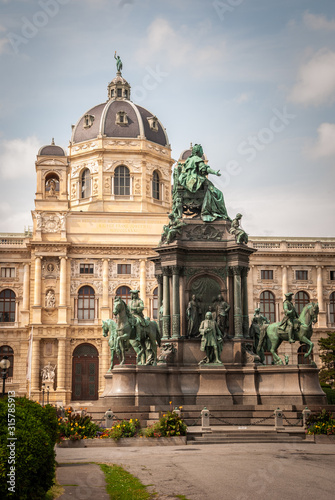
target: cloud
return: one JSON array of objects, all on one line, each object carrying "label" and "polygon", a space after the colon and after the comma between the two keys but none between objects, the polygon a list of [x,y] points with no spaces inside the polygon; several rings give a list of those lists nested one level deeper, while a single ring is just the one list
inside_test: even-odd
[{"label": "cloud", "polygon": [[298,79],[289,96],[290,100],[299,104],[308,105],[319,105],[329,101],[333,102],[335,99],[335,53],[327,49],[322,49],[315,54],[311,59],[300,67],[298,74]]},{"label": "cloud", "polygon": [[29,177],[34,171],[34,163],[39,149],[41,145],[36,137],[32,136],[25,139],[2,140],[0,146],[0,176],[4,179],[16,179],[24,177]]},{"label": "cloud", "polygon": [[318,15],[312,14],[308,11],[305,11],[305,12],[303,16],[303,21],[306,26],[311,29],[314,30],[331,31],[335,31],[335,19],[329,20],[324,16],[322,15]]},{"label": "cloud", "polygon": [[202,38],[198,36],[200,31],[205,31],[209,29],[205,22],[200,23],[197,30],[190,30],[188,26],[184,25],[180,26],[176,29],[165,19],[161,17],[155,19],[149,26],[145,37],[140,43],[136,53],[137,59],[141,65],[151,64],[159,59],[162,68],[171,68],[175,69],[184,68],[198,75],[200,66],[202,74],[210,69],[213,70],[219,66],[225,52],[225,43],[221,38],[212,43],[207,45],[203,45]]},{"label": "cloud", "polygon": [[311,155],[314,158],[321,158],[333,156],[335,157],[335,124],[331,123],[323,123],[317,128],[318,137],[315,143],[307,149],[307,153]]},{"label": "cloud", "polygon": [[0,38],[0,54],[5,53],[6,51],[7,46],[9,41],[8,38]]}]

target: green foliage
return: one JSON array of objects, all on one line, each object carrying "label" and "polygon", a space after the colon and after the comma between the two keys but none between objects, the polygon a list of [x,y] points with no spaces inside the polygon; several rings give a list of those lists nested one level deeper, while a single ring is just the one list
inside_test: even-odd
[{"label": "green foliage", "polygon": [[327,403],[330,405],[335,405],[335,390],[331,388],[328,384],[321,384],[321,387],[324,392],[325,392],[327,399]]},{"label": "green foliage", "polygon": [[107,429],[101,430],[97,432],[97,436],[101,439],[108,438],[112,438],[117,442],[120,438],[129,437],[133,437],[141,435],[140,422],[138,419],[130,419],[129,421],[125,420],[119,421],[115,423],[111,429]]},{"label": "green foliage", "polygon": [[322,434],[331,435],[335,434],[335,420],[332,415],[332,412],[324,409],[319,413],[315,414],[311,414],[306,423],[306,434]]},{"label": "green foliage", "polygon": [[112,500],[149,500],[152,496],[146,489],[146,487],[135,477],[121,467],[115,465],[99,464],[103,472],[104,472],[107,484],[107,491]]},{"label": "green foliage", "polygon": [[71,407],[65,409],[65,415],[63,418],[61,415],[61,409],[57,410],[58,420],[58,436],[57,441],[59,442],[65,439],[69,439],[73,441],[89,438],[93,438],[97,436],[97,432],[100,431],[100,427],[92,421],[92,417],[88,415],[84,415],[80,413],[74,413]]},{"label": "green foliage", "polygon": [[161,417],[158,423],[155,424],[146,428],[144,432],[146,437],[162,437],[183,436],[187,434],[187,427],[183,419],[174,411],[169,411]]},{"label": "green foliage", "polygon": [[335,332],[326,332],[327,338],[320,338],[318,342],[320,350],[320,357],[322,361],[324,366],[320,372],[319,377],[321,383],[331,380],[335,380]]},{"label": "green foliage", "polygon": [[[53,484],[55,469],[55,454],[54,449],[57,433],[57,421],[56,410],[51,406],[42,407],[37,403],[25,398],[16,398],[14,403],[9,403],[7,398],[0,400],[0,498],[27,500],[41,500]],[[10,467],[15,467],[15,492],[8,491],[8,482]],[[15,415],[15,430],[8,426],[8,408],[15,406],[15,413],[9,413],[10,417]],[[11,454],[8,443],[15,443],[15,456],[13,449]],[[17,440],[13,441],[7,440],[14,435]]]}]

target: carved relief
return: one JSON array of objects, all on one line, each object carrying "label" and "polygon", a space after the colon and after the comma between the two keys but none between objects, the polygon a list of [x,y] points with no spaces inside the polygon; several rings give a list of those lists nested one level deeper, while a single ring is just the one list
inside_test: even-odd
[{"label": "carved relief", "polygon": [[135,181],[134,188],[134,194],[136,195],[140,195],[141,193],[141,183],[140,179],[136,179]]},{"label": "carved relief", "polygon": [[98,189],[99,183],[97,178],[95,178],[93,182],[93,195],[96,196],[98,195]]},{"label": "carved relief", "polygon": [[208,240],[221,241],[225,230],[219,230],[213,226],[209,225],[196,225],[198,226],[193,226],[185,231],[186,236],[190,241],[197,240]]}]

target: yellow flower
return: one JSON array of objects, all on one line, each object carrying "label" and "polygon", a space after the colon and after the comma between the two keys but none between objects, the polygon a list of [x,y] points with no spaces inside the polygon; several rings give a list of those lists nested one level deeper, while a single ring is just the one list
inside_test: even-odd
[{"label": "yellow flower", "polygon": [[180,406],[179,405],[179,409],[182,409],[184,407]]},{"label": "yellow flower", "polygon": [[169,403],[171,406],[172,402],[172,401],[170,401]]}]

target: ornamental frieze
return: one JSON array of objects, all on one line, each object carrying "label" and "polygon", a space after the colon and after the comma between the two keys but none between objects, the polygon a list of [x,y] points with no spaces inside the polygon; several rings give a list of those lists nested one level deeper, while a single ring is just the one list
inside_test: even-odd
[{"label": "ornamental frieze", "polygon": [[185,230],[186,238],[192,241],[196,240],[215,241],[221,241],[225,230],[220,230],[214,227],[216,226],[204,225],[198,225]]}]

